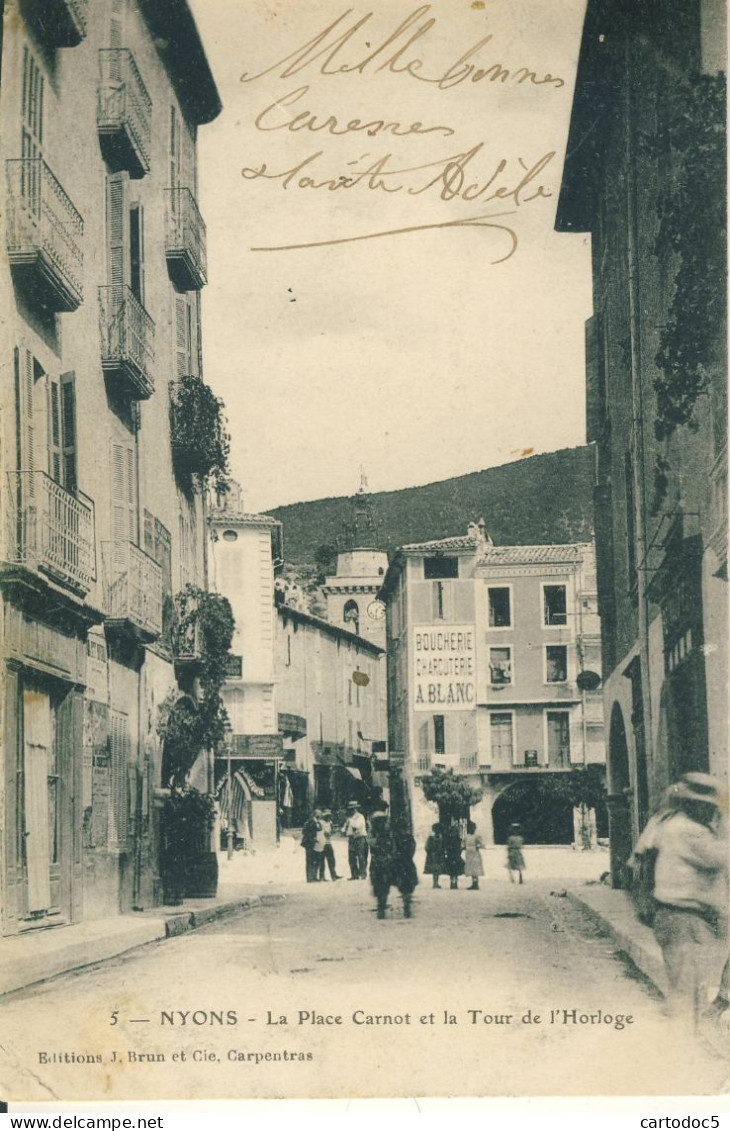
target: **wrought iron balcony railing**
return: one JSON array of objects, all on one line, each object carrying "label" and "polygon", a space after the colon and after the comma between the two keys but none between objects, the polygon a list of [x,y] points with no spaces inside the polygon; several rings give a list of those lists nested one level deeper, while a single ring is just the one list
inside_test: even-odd
[{"label": "wrought iron balcony railing", "polygon": [[75,47],[87,36],[89,0],[40,0],[36,6],[37,17],[36,22],[46,42],[55,47]]},{"label": "wrought iron balcony railing", "polygon": [[99,288],[102,367],[105,372],[124,384],[134,399],[148,399],[154,391],[154,322],[128,286],[111,286]]},{"label": "wrought iron balcony railing", "polygon": [[178,187],[166,190],[166,252],[169,275],[181,291],[199,290],[207,281],[206,227],[191,189]]},{"label": "wrought iron balcony railing", "polygon": [[161,566],[129,540],[102,543],[103,578],[105,621],[107,627],[120,629],[141,640],[148,642],[158,637],[162,631],[163,585]]},{"label": "wrought iron balcony railing", "polygon": [[45,161],[37,159],[11,159],[6,163],[8,184],[7,245],[10,264],[17,281],[26,284],[29,292],[38,296],[42,303],[55,311],[75,311],[83,300],[83,219]]},{"label": "wrought iron balcony railing", "polygon": [[149,172],[151,157],[151,130],[152,102],[142,79],[131,51],[126,48],[110,48],[99,51],[100,71],[97,104],[97,124],[101,146],[107,161],[116,170],[128,170],[131,177],[137,179]]},{"label": "wrought iron balcony railing", "polygon": [[21,471],[8,473],[6,503],[5,562],[45,573],[55,581],[83,595],[88,591],[96,576],[94,516],[93,502],[87,498],[72,495],[45,473],[38,471]]}]

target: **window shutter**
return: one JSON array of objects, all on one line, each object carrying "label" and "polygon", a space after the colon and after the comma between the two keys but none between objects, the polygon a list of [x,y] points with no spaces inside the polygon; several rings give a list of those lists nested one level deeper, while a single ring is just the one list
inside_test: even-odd
[{"label": "window shutter", "polygon": [[111,48],[121,48],[124,44],[124,23],[125,9],[126,5],[125,0],[111,0],[110,13],[109,43]]},{"label": "window shutter", "polygon": [[154,556],[161,568],[162,572],[163,594],[172,595],[171,539],[170,531],[158,520],[154,519]]},{"label": "window shutter", "polygon": [[178,378],[188,375],[190,370],[189,361],[188,322],[187,304],[185,295],[175,295],[176,311],[176,372]]},{"label": "window shutter", "polygon": [[110,713],[110,765],[111,777],[110,788],[109,841],[119,852],[126,851],[130,818],[129,777],[129,760],[130,746],[127,715],[113,709]]},{"label": "window shutter", "polygon": [[64,485],[69,493],[76,494],[78,484],[77,469],[75,376],[72,372],[61,376],[61,408],[63,452],[63,475]]},{"label": "window shutter", "polygon": [[112,442],[112,537],[115,542],[135,542],[137,525],[136,518],[136,492],[134,450],[131,445]]},{"label": "window shutter", "polygon": [[[34,389],[33,357],[27,349],[15,349],[17,427],[18,447],[17,459],[19,471],[31,472],[35,470],[33,399]],[[26,481],[23,486],[29,497],[33,497],[35,486],[32,474],[24,477]]]},{"label": "window shutter", "polygon": [[48,471],[52,479],[57,483],[62,483],[61,423],[60,404],[60,391],[58,381],[49,378],[47,382],[48,408]]},{"label": "window shutter", "polygon": [[150,557],[155,558],[154,531],[154,519],[151,513],[145,508],[143,514],[143,528],[144,550]]},{"label": "window shutter", "polygon": [[129,211],[127,201],[127,184],[128,174],[124,172],[107,175],[107,229],[108,275],[110,286],[128,286],[130,281],[129,230]]}]

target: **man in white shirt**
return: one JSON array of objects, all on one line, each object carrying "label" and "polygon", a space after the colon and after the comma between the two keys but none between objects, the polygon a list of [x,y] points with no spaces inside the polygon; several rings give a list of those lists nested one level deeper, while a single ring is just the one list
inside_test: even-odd
[{"label": "man in white shirt", "polygon": [[695,1026],[699,1014],[707,1004],[707,987],[712,978],[713,967],[721,956],[727,929],[728,879],[728,845],[721,822],[719,781],[705,773],[687,773],[669,789],[667,807],[649,821],[637,843],[633,856],[640,857],[655,854],[653,895],[655,900],[654,933],[661,947],[669,986],[667,1007],[669,1015]]},{"label": "man in white shirt", "polygon": [[348,859],[351,873],[350,880],[367,879],[368,848],[366,820],[355,801],[350,801],[347,806],[347,818],[341,831],[348,838]]}]

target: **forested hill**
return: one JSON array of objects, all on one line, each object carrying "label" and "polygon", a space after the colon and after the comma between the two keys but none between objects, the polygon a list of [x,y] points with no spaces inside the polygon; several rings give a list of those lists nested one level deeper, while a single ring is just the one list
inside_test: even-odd
[{"label": "forested hill", "polygon": [[[374,493],[370,496],[379,530],[378,546],[391,552],[404,544],[466,533],[468,523],[485,517],[487,531],[496,544],[531,544],[564,543],[591,539],[593,531],[594,450],[588,445],[540,455],[431,484],[394,491]],[[284,554],[287,561],[297,564],[314,564],[317,549],[324,544],[336,545],[345,521],[352,519],[351,497],[336,497],[288,505],[268,511],[284,523]]]}]

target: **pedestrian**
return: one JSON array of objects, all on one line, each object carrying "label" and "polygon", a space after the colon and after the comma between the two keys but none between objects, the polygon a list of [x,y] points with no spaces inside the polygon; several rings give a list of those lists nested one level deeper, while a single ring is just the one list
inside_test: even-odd
[{"label": "pedestrian", "polygon": [[728,846],[720,810],[721,783],[708,773],[685,773],[669,790],[668,805],[648,823],[637,843],[629,865],[653,854],[654,934],[661,948],[668,983],[667,1014],[683,1029],[695,1032],[700,1014],[707,1007],[708,987],[713,975],[713,964],[726,958],[728,864],[727,859]]},{"label": "pedestrian", "polygon": [[388,895],[394,879],[395,865],[394,859],[395,849],[388,819],[386,813],[380,812],[372,816],[369,839],[370,853],[370,876],[373,893],[376,899],[378,919],[384,919],[386,915]]},{"label": "pedestrian", "polygon": [[351,873],[350,880],[367,879],[368,850],[367,827],[364,815],[360,812],[358,802],[350,801],[347,806],[347,818],[341,831],[348,839],[348,860]]},{"label": "pedestrian", "polygon": [[518,881],[521,885],[524,881],[523,873],[526,866],[523,852],[524,842],[520,823],[511,823],[507,843],[507,865],[511,882],[515,883],[514,872],[518,874]]},{"label": "pedestrian", "polygon": [[404,918],[412,918],[412,896],[418,881],[417,870],[413,859],[416,848],[416,842],[409,830],[397,830],[393,835],[394,851],[394,882],[400,893],[402,900]]},{"label": "pedestrian", "polygon": [[437,822],[432,826],[432,830],[426,841],[425,848],[426,855],[424,873],[432,876],[432,888],[440,888],[439,876],[447,871],[444,856],[443,833],[441,824]]},{"label": "pedestrian", "polygon": [[327,842],[326,834],[324,830],[323,815],[322,810],[315,808],[314,817],[316,824],[315,838],[313,848],[313,863],[316,882],[325,882],[324,870],[325,866],[324,853]]},{"label": "pedestrian", "polygon": [[332,814],[330,810],[326,809],[322,811],[321,828],[324,842],[321,861],[319,879],[325,880],[325,864],[328,867],[331,881],[335,881],[341,878],[337,873],[334,849],[331,840],[333,828],[332,821]]},{"label": "pedestrian", "polygon": [[479,877],[484,875],[484,870],[481,851],[485,846],[482,838],[477,832],[477,825],[472,821],[468,821],[465,842],[465,853],[464,864],[465,874],[472,877],[471,887],[467,890],[479,890]]},{"label": "pedestrian", "polygon": [[315,844],[317,836],[319,823],[316,817],[316,813],[312,813],[305,822],[302,828],[301,841],[301,845],[305,850],[305,862],[306,880],[308,883],[317,881],[317,876],[315,856]]},{"label": "pedestrian", "polygon": [[458,877],[464,873],[464,861],[462,855],[462,836],[458,822],[453,822],[444,829],[443,837],[444,859],[446,870],[450,878],[450,887],[453,891],[458,888]]}]

